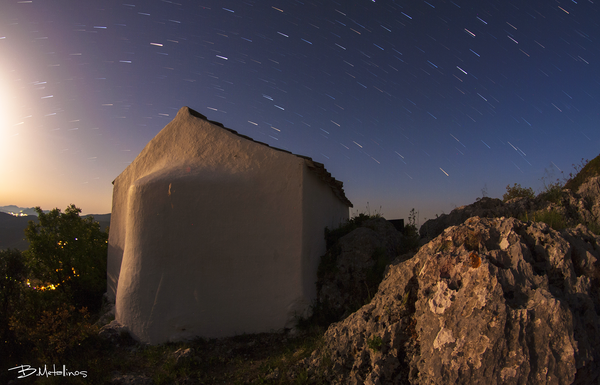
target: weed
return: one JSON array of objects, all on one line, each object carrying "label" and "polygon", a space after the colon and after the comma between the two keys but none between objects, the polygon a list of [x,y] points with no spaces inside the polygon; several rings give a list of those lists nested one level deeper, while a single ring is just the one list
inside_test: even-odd
[{"label": "weed", "polygon": [[488,192],[487,183],[485,183],[483,188],[481,189],[482,197],[488,197]]},{"label": "weed", "polygon": [[436,251],[437,252],[442,252],[450,250],[454,245],[451,239],[444,239]]},{"label": "weed", "polygon": [[549,210],[542,210],[535,212],[522,214],[518,219],[524,222],[532,221],[535,222],[543,222],[547,224],[556,231],[566,228],[568,224],[566,219],[555,209]]},{"label": "weed", "polygon": [[590,222],[585,224],[588,229],[593,233],[597,235],[600,235],[600,226],[598,223],[594,222]]},{"label": "weed", "polygon": [[375,351],[380,351],[383,343],[382,338],[379,336],[373,336],[372,338],[367,341],[367,346],[371,349]]},{"label": "weed", "polygon": [[404,295],[401,302],[401,307],[406,307],[408,304],[410,293],[408,290]]},{"label": "weed", "polygon": [[379,218],[383,217],[382,208],[380,205],[379,210],[380,211],[374,211],[374,213],[372,215],[370,209],[369,202],[367,202],[366,210],[366,214],[364,213],[360,213],[359,216],[361,215],[365,215],[371,218]]},{"label": "weed", "polygon": [[479,250],[479,246],[482,240],[482,236],[481,236],[480,232],[468,231],[465,241],[465,248],[470,251],[477,251]]},{"label": "weed", "polygon": [[404,227],[403,232],[402,246],[399,254],[403,254],[412,250],[418,249],[419,245],[419,234],[416,223],[418,215],[414,208],[410,212],[407,226]]}]

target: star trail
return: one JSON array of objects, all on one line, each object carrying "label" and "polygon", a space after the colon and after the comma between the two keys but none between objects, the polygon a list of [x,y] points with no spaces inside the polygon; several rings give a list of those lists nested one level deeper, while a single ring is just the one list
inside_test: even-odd
[{"label": "star trail", "polygon": [[593,0],[513,1],[434,0],[422,1],[248,1],[85,1],[5,1],[0,9],[0,204],[63,209],[72,202],[88,213],[110,213],[113,181],[184,105],[251,138],[320,161],[336,179],[343,181],[346,194],[359,212],[382,212],[386,218],[407,218],[411,207],[419,211],[420,221],[474,201],[483,194],[500,198],[509,183],[542,189],[541,177],[572,171],[571,164],[600,154],[599,4]]}]

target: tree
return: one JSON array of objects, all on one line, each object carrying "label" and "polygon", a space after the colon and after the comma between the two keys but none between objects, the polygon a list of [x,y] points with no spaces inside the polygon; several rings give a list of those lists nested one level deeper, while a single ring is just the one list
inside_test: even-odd
[{"label": "tree", "polygon": [[34,208],[38,214],[39,223],[30,221],[24,232],[30,244],[29,249],[23,253],[33,278],[39,280],[40,288],[58,290],[72,299],[75,305],[98,309],[101,304],[101,297],[106,288],[106,269],[108,234],[100,230],[100,225],[90,217],[84,219],[79,216],[82,210],[71,204],[63,214],[57,207],[46,214],[38,207]]}]

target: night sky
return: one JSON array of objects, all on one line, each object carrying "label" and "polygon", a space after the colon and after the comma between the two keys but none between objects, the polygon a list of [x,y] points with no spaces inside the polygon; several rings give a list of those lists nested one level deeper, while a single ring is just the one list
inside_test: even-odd
[{"label": "night sky", "polygon": [[574,170],[571,165],[600,154],[600,7],[596,0],[563,0],[293,1],[111,1],[5,0],[0,7],[0,205],[38,206],[47,209],[75,204],[85,213],[107,213],[111,211],[112,182],[184,105],[251,138],[320,161],[343,186],[356,212],[380,212],[388,219],[407,218],[411,207],[419,211],[419,223],[484,195],[501,198],[508,184],[519,183],[540,192],[543,177],[557,178]]}]

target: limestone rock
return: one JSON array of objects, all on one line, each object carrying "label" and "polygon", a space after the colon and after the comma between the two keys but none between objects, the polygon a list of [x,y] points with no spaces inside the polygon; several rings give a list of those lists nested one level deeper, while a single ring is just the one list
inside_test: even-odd
[{"label": "limestone rock", "polygon": [[[337,245],[330,249],[326,257],[333,260],[329,270],[322,272],[318,286],[318,301],[342,317],[354,311],[375,295],[385,265],[397,258],[401,243],[401,235],[392,224],[383,218],[374,218],[366,221],[358,228],[339,239]],[[379,280],[377,280],[377,272],[380,268]]]},{"label": "limestone rock", "polygon": [[584,199],[587,204],[587,208],[593,217],[597,222],[600,217],[600,176],[596,176],[589,179],[585,182],[578,188],[577,193]]},{"label": "limestone rock", "polygon": [[413,258],[403,261],[399,259],[389,266],[373,300],[343,321],[331,325],[325,335],[325,346],[303,362],[311,373],[322,372],[332,384],[597,384],[600,379],[600,238],[582,226],[557,232],[543,223],[524,223],[513,218],[485,218],[473,217],[461,225],[448,228],[439,236],[421,248]]}]

